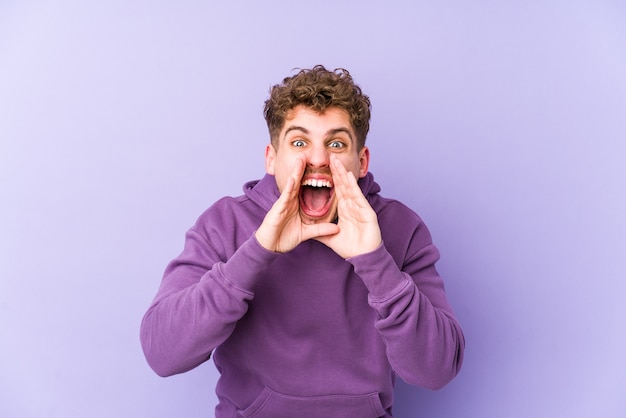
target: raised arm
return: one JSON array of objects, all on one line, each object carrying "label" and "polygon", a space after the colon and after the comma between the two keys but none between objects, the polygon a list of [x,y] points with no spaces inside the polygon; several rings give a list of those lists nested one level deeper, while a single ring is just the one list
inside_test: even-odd
[{"label": "raised arm", "polygon": [[[443,282],[435,267],[439,254],[426,227],[416,214],[397,202],[387,207],[388,211],[380,219],[361,191],[354,176],[345,169],[338,160],[333,160],[332,165],[334,181],[338,196],[339,232],[333,235],[317,238],[353,264],[355,271],[362,279],[369,291],[369,304],[379,314],[375,325],[386,344],[388,359],[397,374],[407,382],[424,387],[437,389],[449,382],[459,371],[462,363],[464,347],[464,336],[446,297]],[[385,235],[394,252],[393,256],[382,241]]]},{"label": "raised arm", "polygon": [[[368,302],[378,315],[375,325],[386,345],[388,359],[394,370],[407,383],[431,389],[440,389],[457,375],[462,365],[465,342],[462,330],[447,300],[442,279],[437,272],[434,264],[440,255],[437,250],[431,243],[421,247],[411,247],[416,252],[407,254],[401,266],[397,263],[384,245],[371,253],[347,259],[353,264],[355,271],[362,279],[369,291]],[[422,242],[427,231],[417,229],[415,242]]]},{"label": "raised arm", "polygon": [[185,247],[181,255],[172,261],[166,269],[161,286],[152,304],[142,320],[140,338],[146,359],[155,372],[163,377],[187,371],[209,359],[212,350],[229,337],[239,319],[247,312],[249,300],[253,298],[252,285],[277,255],[262,248],[253,237],[243,243],[227,261],[221,261],[223,255],[199,232],[193,229],[187,233]]}]

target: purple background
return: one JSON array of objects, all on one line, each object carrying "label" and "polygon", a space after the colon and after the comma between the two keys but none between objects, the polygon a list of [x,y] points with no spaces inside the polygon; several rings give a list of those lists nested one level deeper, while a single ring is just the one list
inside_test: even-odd
[{"label": "purple background", "polygon": [[0,417],[212,417],[217,373],[210,362],[186,374],[162,380],[146,365],[137,339],[140,319],[156,291],[165,264],[181,250],[184,232],[205,208],[222,195],[239,195],[243,181],[261,176],[267,135],[261,111],[269,86],[301,66],[347,67],[372,99],[371,168],[387,196],[402,199],[424,217],[443,255],[439,267],[467,338],[466,364],[456,380],[438,393],[399,384],[396,417],[463,418],[626,417],[626,302],[626,7],[623,1],[376,1],[260,2],[70,1],[43,2],[4,0],[0,5],[0,247]]}]

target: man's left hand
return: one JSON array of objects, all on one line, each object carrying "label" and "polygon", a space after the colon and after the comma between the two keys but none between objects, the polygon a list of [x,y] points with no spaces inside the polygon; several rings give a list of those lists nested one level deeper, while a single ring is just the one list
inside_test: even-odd
[{"label": "man's left hand", "polygon": [[376,213],[369,204],[362,192],[353,173],[348,172],[338,158],[331,158],[331,169],[336,196],[338,203],[338,221],[339,233],[315,238],[329,247],[342,257],[347,258],[371,252],[380,246],[382,239]]}]

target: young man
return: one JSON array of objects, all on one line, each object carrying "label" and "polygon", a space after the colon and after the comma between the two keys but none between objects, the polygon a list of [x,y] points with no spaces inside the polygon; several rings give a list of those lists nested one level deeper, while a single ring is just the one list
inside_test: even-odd
[{"label": "young man", "polygon": [[263,179],[245,184],[243,196],[221,199],[208,209],[187,233],[184,251],[167,266],[159,291],[141,323],[141,343],[150,366],[161,376],[185,372],[208,360],[212,354],[218,372],[216,418],[253,417],[391,417],[396,375],[409,383],[433,389],[441,388],[458,373],[463,359],[464,337],[446,297],[443,283],[434,266],[440,256],[423,221],[400,202],[379,196],[380,188],[368,171],[369,151],[364,142],[369,128],[370,102],[345,70],[328,71],[320,65],[287,78],[273,88],[264,108],[271,140],[265,151],[267,173]]}]

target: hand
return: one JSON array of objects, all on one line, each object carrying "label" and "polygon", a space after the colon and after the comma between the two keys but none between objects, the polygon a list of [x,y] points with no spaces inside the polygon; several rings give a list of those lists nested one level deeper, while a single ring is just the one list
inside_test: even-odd
[{"label": "hand", "polygon": [[369,204],[362,192],[353,173],[347,171],[343,165],[338,159],[333,157],[331,161],[331,169],[335,191],[338,201],[338,224],[339,230],[338,234],[320,236],[315,238],[332,249],[343,258],[347,258],[373,251],[381,244],[382,240],[381,232],[379,227],[376,213]]},{"label": "hand", "polygon": [[334,223],[303,224],[299,209],[299,197],[300,181],[304,172],[305,166],[304,160],[298,159],[291,174],[279,198],[268,212],[255,234],[257,241],[265,248],[271,251],[282,253],[288,252],[304,241],[309,239],[337,233],[339,229]]}]

